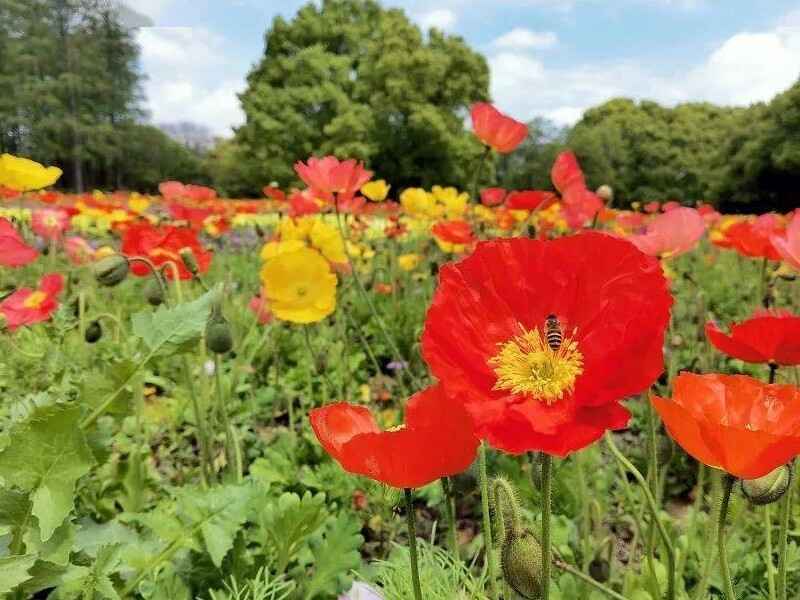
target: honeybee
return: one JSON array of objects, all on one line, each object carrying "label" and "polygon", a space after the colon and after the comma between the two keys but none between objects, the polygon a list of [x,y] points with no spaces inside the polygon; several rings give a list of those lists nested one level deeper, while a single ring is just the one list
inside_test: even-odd
[{"label": "honeybee", "polygon": [[553,352],[557,352],[560,348],[563,342],[564,334],[562,326],[558,318],[555,314],[550,314],[546,317],[545,326],[545,337],[548,345]]}]

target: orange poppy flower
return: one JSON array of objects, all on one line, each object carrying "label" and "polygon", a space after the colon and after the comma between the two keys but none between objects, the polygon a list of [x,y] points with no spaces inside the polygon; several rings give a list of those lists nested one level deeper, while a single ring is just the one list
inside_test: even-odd
[{"label": "orange poppy flower", "polygon": [[715,241],[720,246],[734,249],[743,256],[755,258],[765,258],[776,261],[781,260],[781,254],[772,242],[772,238],[783,235],[785,230],[777,215],[770,213],[759,216],[754,220],[743,220],[735,223],[725,230],[723,240]]},{"label": "orange poppy flower", "polygon": [[361,187],[371,179],[373,173],[365,169],[363,164],[353,159],[342,161],[333,156],[319,158],[311,156],[306,163],[299,161],[293,167],[300,178],[308,187],[314,196],[327,201],[333,201],[335,193],[340,201],[352,198]]},{"label": "orange poppy flower", "polygon": [[451,393],[462,399],[475,421],[479,435],[495,447],[514,454],[536,449],[563,457],[595,441],[608,429],[624,428],[630,416],[619,400],[647,389],[663,370],[663,340],[672,301],[658,260],[642,253],[629,242],[596,232],[590,232],[549,241],[514,238],[479,243],[474,252],[462,261],[443,266],[439,273],[439,284],[426,318],[422,341],[423,356],[433,373]]},{"label": "orange poppy flower", "polygon": [[748,320],[731,326],[730,335],[727,335],[712,322],[707,323],[705,329],[708,339],[718,350],[735,358],[752,363],[772,363],[785,366],[800,364],[800,317],[787,312],[778,312],[760,311]]},{"label": "orange poppy flower", "polygon": [[651,401],[663,420],[670,435],[687,453],[706,465],[721,469],[741,479],[754,479],[765,475],[787,462],[800,453],[800,390],[790,385],[766,384],[747,376],[711,374],[701,375],[682,373],[673,381],[673,399],[652,397]]},{"label": "orange poppy flower", "polygon": [[528,135],[528,128],[525,124],[507,116],[488,103],[475,103],[470,111],[475,135],[485,144],[500,153],[510,153],[520,145]]},{"label": "orange poppy flower", "polygon": [[434,236],[448,243],[460,245],[472,244],[475,240],[471,226],[466,221],[460,220],[453,220],[449,221],[441,221],[435,224],[431,230]]},{"label": "orange poppy flower", "polygon": [[[131,225],[126,230],[123,238],[121,252],[128,257],[143,257],[149,259],[157,268],[171,261],[177,266],[180,280],[191,280],[192,274],[185,264],[180,251],[190,250],[194,256],[199,273],[205,273],[209,269],[213,255],[203,247],[198,239],[195,231],[189,228],[181,228],[169,226],[157,227],[145,222]],[[137,276],[143,277],[151,275],[148,267],[140,262],[134,262],[131,266],[131,271]],[[172,269],[166,269],[165,273],[168,278],[173,278]]]},{"label": "orange poppy flower", "polygon": [[534,190],[529,190],[525,191],[514,191],[509,194],[506,200],[506,207],[511,210],[534,210],[547,208],[557,201],[557,197],[553,192]]},{"label": "orange poppy flower", "polygon": [[586,187],[585,178],[574,153],[566,150],[558,155],[551,170],[551,179],[555,187],[561,195],[564,215],[568,225],[575,229],[583,226],[594,217],[603,206],[602,200],[593,192]]},{"label": "orange poppy flower", "polygon": [[60,273],[53,273],[44,276],[40,281],[38,289],[23,288],[19,289],[3,300],[0,304],[0,313],[5,319],[6,327],[12,332],[21,326],[29,325],[49,320],[58,307],[58,297],[63,289],[64,279]]},{"label": "orange poppy flower", "polygon": [[475,458],[478,442],[473,432],[471,420],[460,403],[445,394],[441,386],[435,385],[414,395],[405,407],[405,426],[382,432],[367,407],[340,402],[310,411],[311,426],[323,447],[347,472],[364,476],[396,488],[418,488],[443,477],[459,473],[468,468]]}]

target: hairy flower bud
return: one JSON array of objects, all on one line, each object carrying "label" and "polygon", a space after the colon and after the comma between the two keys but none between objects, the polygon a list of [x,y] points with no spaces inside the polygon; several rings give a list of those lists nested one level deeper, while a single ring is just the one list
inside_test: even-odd
[{"label": "hairy flower bud", "polygon": [[531,600],[537,600],[541,597],[542,585],[542,550],[539,541],[532,532],[526,530],[517,535],[512,533],[505,539],[502,549],[501,560],[504,577],[509,586],[522,597]]},{"label": "hairy flower bud", "polygon": [[90,344],[94,344],[101,339],[103,333],[101,325],[99,320],[93,320],[88,326],[85,331],[84,336],[85,341]]},{"label": "hairy flower bud", "polygon": [[127,258],[120,254],[112,254],[95,262],[92,267],[95,278],[99,284],[108,287],[115,286],[124,281],[128,274],[129,270],[129,263]]},{"label": "hairy flower bud", "polygon": [[793,472],[791,465],[782,465],[782,466],[759,478],[750,480],[742,480],[741,485],[744,494],[753,505],[763,505],[772,503],[781,498],[788,489],[792,482]]},{"label": "hairy flower bud", "polygon": [[232,332],[229,324],[222,314],[220,308],[215,306],[207,323],[205,334],[206,346],[208,350],[217,354],[224,354],[230,351],[233,346]]},{"label": "hairy flower bud", "polygon": [[162,284],[157,278],[157,276],[152,276],[148,281],[144,289],[144,297],[149,304],[153,306],[160,306],[164,301],[164,290]]}]

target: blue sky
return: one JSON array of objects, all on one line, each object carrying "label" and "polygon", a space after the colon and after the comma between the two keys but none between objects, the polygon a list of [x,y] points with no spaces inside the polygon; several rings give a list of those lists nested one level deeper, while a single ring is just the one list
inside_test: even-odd
[{"label": "blue sky", "polygon": [[[565,125],[575,122],[586,108],[618,95],[657,100],[669,104],[697,99],[739,105],[767,99],[792,84],[800,75],[800,2],[784,0],[743,1],[739,0],[384,0],[384,5],[404,8],[409,16],[423,27],[434,26],[460,36],[488,57],[492,75],[491,92],[498,105],[520,119],[543,115]],[[195,121],[224,136],[243,119],[236,94],[244,89],[246,73],[262,57],[264,32],[277,14],[290,18],[305,1],[297,0],[125,0],[129,6],[151,18],[155,26],[140,29],[137,34],[142,50],[142,69],[149,78],[143,90],[154,122]]]}]

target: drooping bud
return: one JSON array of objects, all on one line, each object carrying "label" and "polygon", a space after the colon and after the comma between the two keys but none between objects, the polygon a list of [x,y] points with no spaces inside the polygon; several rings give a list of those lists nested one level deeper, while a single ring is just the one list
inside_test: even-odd
[{"label": "drooping bud", "polygon": [[144,297],[149,304],[153,306],[160,306],[164,301],[164,290],[162,284],[154,274],[147,282],[144,289]]},{"label": "drooping bud", "polygon": [[224,354],[230,351],[233,346],[233,341],[231,329],[229,324],[222,314],[220,306],[216,304],[212,309],[211,314],[207,323],[205,332],[206,346],[208,350],[217,354]]},{"label": "drooping bud", "polygon": [[128,274],[129,270],[129,263],[127,258],[120,254],[113,254],[99,260],[92,265],[92,269],[96,280],[100,284],[107,287],[113,287],[124,281]]},{"label": "drooping bud", "polygon": [[85,341],[90,344],[94,344],[101,339],[103,333],[101,325],[99,320],[93,320],[88,326],[85,331],[84,336]]},{"label": "drooping bud", "polygon": [[518,594],[524,598],[531,600],[537,600],[541,597],[542,587],[542,550],[539,541],[531,531],[525,530],[521,534],[508,536],[504,542],[501,557],[501,561],[504,577],[509,586]]},{"label": "drooping bud", "polygon": [[184,247],[179,250],[179,254],[184,263],[186,267],[193,276],[197,276],[199,271],[197,262],[194,253],[190,247]]},{"label": "drooping bud", "polygon": [[757,479],[747,480],[742,480],[741,484],[743,493],[753,505],[763,505],[773,503],[782,497],[788,489],[792,482],[793,472],[791,465],[784,465]]}]

